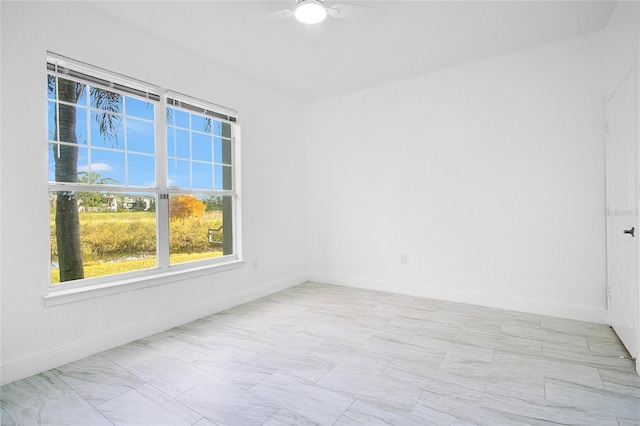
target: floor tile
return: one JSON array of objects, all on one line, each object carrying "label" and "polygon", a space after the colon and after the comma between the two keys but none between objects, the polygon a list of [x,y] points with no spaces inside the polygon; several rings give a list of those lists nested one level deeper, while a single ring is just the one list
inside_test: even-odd
[{"label": "floor tile", "polygon": [[477,346],[453,342],[445,340],[432,338],[420,335],[416,335],[411,339],[410,343],[417,346],[446,353],[449,355],[456,354],[459,360],[465,359],[471,361],[476,361],[491,362],[493,357],[494,351],[492,348],[484,348]]},{"label": "floor tile", "polygon": [[481,404],[481,408],[503,413],[521,416],[525,419],[527,423],[534,420],[561,424],[569,424],[614,426],[617,425],[617,420],[613,417],[604,414],[594,413],[593,410],[587,410],[575,407],[573,403],[568,404],[550,401],[545,398],[540,398],[532,396],[525,399],[521,397],[485,392]]},{"label": "floor tile", "polygon": [[195,361],[192,365],[206,372],[240,388],[246,390],[259,383],[270,376],[278,370],[261,361],[259,358],[253,359],[256,352],[252,351],[243,351],[234,349],[220,351]]},{"label": "floor tile", "polygon": [[272,401],[280,406],[284,407],[293,412],[324,425],[332,425],[341,414],[353,403],[354,399],[314,384],[299,378],[283,373],[276,373],[259,384],[251,388],[250,391]]},{"label": "floor tile", "polygon": [[267,353],[261,353],[254,356],[252,361],[261,363],[274,370],[284,372],[297,377],[313,382],[317,381],[331,370],[336,364],[309,353],[305,355],[291,353],[284,351],[274,350]]},{"label": "floor tile", "polygon": [[183,361],[189,363],[199,359],[218,349],[216,346],[210,344],[202,338],[180,333],[174,333],[166,337],[149,342],[149,346]]},{"label": "floor tile", "polygon": [[60,367],[54,370],[60,378],[76,392],[91,404],[95,406],[138,387],[145,383],[143,380],[100,355],[95,355]]},{"label": "floor tile", "polygon": [[547,379],[545,382],[545,399],[550,401],[567,405],[580,410],[593,413],[594,416],[604,416],[619,417],[636,420],[640,425],[640,398],[611,391],[584,386],[558,380]]},{"label": "floor tile", "polygon": [[385,361],[390,361],[394,359],[401,359],[407,361],[418,361],[429,366],[437,366],[443,359],[445,352],[440,350],[408,343],[401,343],[375,337],[371,337],[357,351],[361,353],[373,358]]},{"label": "floor tile", "polygon": [[369,404],[357,399],[349,408],[334,424],[334,426],[384,426],[391,425],[414,426],[418,426],[422,424],[410,419],[379,408],[375,405]]},{"label": "floor tile", "polygon": [[[150,425],[154,426],[161,425],[165,426],[193,424],[203,417],[151,386],[145,384],[136,389],[119,396],[96,407],[106,418],[116,426],[135,425]],[[84,424],[92,424],[88,422]]]},{"label": "floor tile", "polygon": [[46,372],[3,386],[0,398],[2,409],[2,424],[29,425],[47,424],[52,425],[60,424],[75,425],[110,425],[109,421],[90,405],[91,404],[76,393],[53,372]]},{"label": "floor tile", "polygon": [[412,412],[412,415],[423,419],[426,424],[457,424],[465,425],[469,424],[490,425],[518,425],[527,424],[520,420],[514,421],[507,415],[496,410],[479,406],[475,404],[470,404],[466,401],[437,394],[425,392],[420,399]]},{"label": "floor tile", "polygon": [[613,351],[606,353],[602,349],[595,352],[588,348],[560,343],[542,342],[542,353],[544,358],[563,360],[590,366],[595,367],[605,367],[609,369],[619,369],[626,371],[635,366],[635,361],[622,357],[622,358]]},{"label": "floor tile", "polygon": [[372,403],[383,409],[401,414],[410,412],[422,393],[422,391],[412,386],[391,380],[384,377],[353,370],[340,366],[339,365],[317,382],[317,384],[353,398]]},{"label": "floor tile", "polygon": [[544,329],[526,327],[516,324],[510,320],[505,320],[501,326],[500,333],[513,336],[520,337],[526,336],[531,339],[544,341],[548,342],[565,343],[577,346],[589,347],[587,340],[584,336]]},{"label": "floor tile", "polygon": [[176,397],[175,400],[216,424],[229,425],[261,425],[278,413],[281,407],[254,393],[242,389],[217,378],[213,378]]},{"label": "floor tile", "polygon": [[545,378],[562,380],[596,388],[603,389],[604,387],[602,380],[597,368],[590,366],[554,359],[532,357],[504,352],[496,351],[492,364],[492,377],[501,377],[504,379],[519,379],[522,381],[529,381],[530,378]]},{"label": "floor tile", "polygon": [[213,377],[205,371],[178,359],[162,355],[139,363],[129,368],[130,372],[170,397],[174,397]]},{"label": "floor tile", "polygon": [[265,422],[263,426],[293,426],[291,425],[300,426],[319,426],[319,423],[306,418],[286,409],[279,410],[279,412],[266,422]]},{"label": "floor tile", "polygon": [[135,341],[128,344],[124,345],[102,352],[101,355],[119,366],[126,369],[141,362],[163,355],[164,353],[150,346],[148,342],[139,341]]}]

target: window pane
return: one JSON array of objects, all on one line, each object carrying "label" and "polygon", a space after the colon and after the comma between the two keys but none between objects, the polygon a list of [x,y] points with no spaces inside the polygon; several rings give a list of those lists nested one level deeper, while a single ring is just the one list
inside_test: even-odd
[{"label": "window pane", "polygon": [[153,122],[138,120],[129,117],[126,124],[127,134],[127,144],[126,149],[129,151],[133,151],[153,154],[155,147],[155,127]]},{"label": "window pane", "polygon": [[211,125],[213,132],[214,135],[227,137],[230,138],[231,136],[231,127],[229,123],[218,121],[212,120],[212,125]]},{"label": "window pane", "polygon": [[[169,182],[175,186],[183,188],[217,190],[232,190],[232,156],[231,125],[202,114],[183,111],[175,108],[167,108],[167,116],[181,125],[191,124],[190,130],[183,129],[169,125],[167,129],[167,151],[169,159]],[[177,162],[177,158],[188,161],[189,165]]]},{"label": "window pane", "polygon": [[211,133],[212,129],[211,120],[210,118],[194,114],[191,114],[191,118],[192,124],[191,129],[194,131],[207,133]]},{"label": "window pane", "polygon": [[155,114],[155,106],[153,103],[137,99],[133,97],[127,96],[125,99],[126,112],[127,116],[132,116],[141,118],[149,120],[154,120]]},{"label": "window pane", "polygon": [[50,99],[55,99],[56,97],[57,90],[56,88],[57,84],[55,75],[49,74],[47,76],[48,79],[47,84],[48,82],[47,97]]},{"label": "window pane", "polygon": [[48,134],[51,140],[58,140],[62,142],[87,144],[87,108],[80,107],[64,104],[60,104],[57,108],[55,102],[49,102],[48,111]]},{"label": "window pane", "polygon": [[[51,283],[55,283],[77,279],[98,277],[156,267],[156,200],[154,194],[138,193],[126,193],[51,191],[50,198]],[[56,232],[56,221],[66,224],[65,232]]]},{"label": "window pane", "polygon": [[192,162],[192,188],[197,189],[211,189],[213,186],[213,173],[212,164],[208,163]]},{"label": "window pane", "polygon": [[83,107],[76,107],[76,139],[78,144],[86,145],[88,142],[88,128],[87,124],[88,114],[88,109]]},{"label": "window pane", "polygon": [[224,137],[230,138],[231,136],[231,125],[228,123],[221,123],[221,127],[222,133],[220,134]]},{"label": "window pane", "polygon": [[231,141],[229,140],[216,137],[214,140],[214,162],[222,164],[231,164]]},{"label": "window pane", "polygon": [[171,195],[169,202],[170,263],[175,264],[217,257],[233,253],[232,197],[228,196],[220,197],[200,195]]},{"label": "window pane", "polygon": [[155,157],[147,155],[127,154],[127,171],[128,185],[154,187],[155,185]]},{"label": "window pane", "polygon": [[84,95],[86,86],[84,84],[71,80],[59,77],[54,82],[53,88],[51,85],[57,96],[55,97],[50,97],[62,101],[76,104],[78,97]]},{"label": "window pane", "polygon": [[212,162],[212,143],[211,136],[204,134],[194,132],[192,135],[192,159],[200,161]]},{"label": "window pane", "polygon": [[52,141],[53,140],[57,140],[55,117],[56,115],[56,103],[49,100],[48,105],[48,140]]},{"label": "window pane", "polygon": [[178,129],[176,130],[174,147],[176,155],[179,158],[190,159],[190,139],[188,131]]},{"label": "window pane", "polygon": [[91,111],[91,144],[95,146],[103,146],[116,149],[124,150],[124,137],[123,139],[124,132],[122,120],[122,116],[114,114],[98,111]]},{"label": "window pane", "polygon": [[189,114],[183,111],[179,110],[174,110],[175,124],[177,127],[181,127],[187,129],[191,128],[190,127],[189,120]]},{"label": "window pane", "polygon": [[86,85],[82,85],[79,92],[78,99],[76,102],[77,105],[88,106],[87,90],[87,86]]},{"label": "window pane", "polygon": [[175,136],[174,131],[175,133],[175,128],[171,127],[167,127],[167,156],[170,157],[175,157],[176,155],[176,149]]},{"label": "window pane", "polygon": [[50,182],[76,182],[78,177],[78,172],[84,170],[88,170],[88,149],[82,146],[78,146],[74,144],[64,144],[50,143],[48,153],[48,176]]},{"label": "window pane", "polygon": [[173,159],[169,159],[167,168],[168,172],[168,179],[167,183],[168,187],[175,188],[190,188],[190,171],[189,167],[190,165],[189,161],[179,160]]},{"label": "window pane", "polygon": [[175,110],[172,108],[167,108],[167,112],[166,119],[167,125],[171,126],[175,126],[175,122],[174,120],[175,114]]},{"label": "window pane", "polygon": [[214,189],[219,190],[232,190],[232,179],[231,166],[214,165]]},{"label": "window pane", "polygon": [[111,151],[99,149],[91,149],[91,159],[90,170],[95,178],[91,183],[97,184],[122,185],[126,185],[125,176],[125,156],[124,152],[118,151]]},{"label": "window pane", "polygon": [[59,156],[59,151],[60,145],[56,144],[49,144],[48,155],[48,182],[55,182],[55,157]]},{"label": "window pane", "polygon": [[90,87],[90,97],[91,107],[100,110],[101,113],[123,113],[123,95],[105,89],[94,87]]}]

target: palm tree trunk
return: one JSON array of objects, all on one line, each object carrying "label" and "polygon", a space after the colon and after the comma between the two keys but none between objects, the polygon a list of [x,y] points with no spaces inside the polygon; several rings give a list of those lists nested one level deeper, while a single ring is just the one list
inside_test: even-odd
[{"label": "palm tree trunk", "polygon": [[[60,282],[84,278],[77,197],[75,191],[58,191],[56,195],[56,213],[55,220],[60,278]],[[77,140],[75,131],[76,123],[76,109],[74,105],[67,105],[59,103],[56,124],[56,138],[59,133],[59,141],[69,142],[77,145],[65,145],[53,146],[55,163],[55,174],[56,182],[77,182],[77,173],[78,153]],[[76,83],[65,79],[58,79],[58,92],[59,100],[75,104],[77,99],[76,90]]]}]

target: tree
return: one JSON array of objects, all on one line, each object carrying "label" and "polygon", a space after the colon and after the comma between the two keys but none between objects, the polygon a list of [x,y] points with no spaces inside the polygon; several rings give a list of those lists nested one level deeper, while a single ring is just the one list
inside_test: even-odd
[{"label": "tree", "polygon": [[223,206],[223,197],[217,196],[204,196],[202,200],[206,207],[206,211],[218,211],[222,210]]},{"label": "tree", "polygon": [[133,204],[130,209],[133,211],[139,212],[144,211],[147,209],[147,204],[144,199],[140,198],[136,198]]},{"label": "tree", "polygon": [[[48,75],[48,89],[51,94],[57,89],[58,104],[54,115],[55,127],[53,140],[65,142],[68,144],[52,145],[54,151],[55,177],[56,182],[74,183],[78,182],[78,143],[75,131],[76,127],[76,104],[85,90],[85,84]],[[80,279],[84,278],[84,272],[80,236],[80,230],[77,195],[75,191],[64,190],[56,192],[55,215],[55,228],[60,276],[60,282]],[[94,108],[99,108],[100,112],[95,116],[98,123],[100,132],[105,139],[115,139],[118,117],[109,113],[119,111],[122,100],[121,95],[91,86],[91,103]]]},{"label": "tree", "polygon": [[199,199],[191,195],[178,195],[170,198],[169,205],[169,215],[170,219],[193,217],[201,218],[206,208],[205,204]]},{"label": "tree", "polygon": [[[86,208],[98,208],[102,209],[113,197],[112,194],[94,191],[92,192],[77,192],[76,196],[78,200],[78,203]],[[83,171],[78,173],[78,183],[92,183],[104,185],[116,185],[120,183],[116,180],[111,178],[102,178],[100,174],[96,172],[90,172]]]}]

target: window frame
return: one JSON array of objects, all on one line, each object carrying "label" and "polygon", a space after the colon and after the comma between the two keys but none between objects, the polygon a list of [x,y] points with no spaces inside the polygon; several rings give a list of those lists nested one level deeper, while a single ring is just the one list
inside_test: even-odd
[{"label": "window frame", "polygon": [[[237,119],[237,111],[153,85],[52,53],[48,51],[46,74],[64,78],[111,91],[122,95],[124,105],[126,96],[154,103],[155,140],[153,157],[155,162],[155,186],[128,185],[128,181],[122,185],[111,185],[71,182],[51,182],[47,172],[47,185],[49,195],[56,191],[138,193],[153,194],[156,198],[156,266],[152,268],[57,283],[49,282],[49,294],[44,296],[45,304],[52,305],[151,286],[241,267],[244,262],[242,258],[240,160],[240,125]],[[169,187],[168,182],[168,165],[169,155],[167,149],[168,132],[167,119],[167,108],[184,110],[192,114],[206,114],[214,120],[230,124],[229,140],[231,152],[231,190],[181,188]],[[170,265],[169,222],[169,196],[183,194],[196,195],[231,196],[232,254]],[[52,141],[47,129],[47,150],[51,149],[51,143],[64,144],[54,137]],[[56,95],[55,106],[60,102]],[[212,168],[215,161],[212,154]],[[47,104],[52,100],[47,96]]]}]

